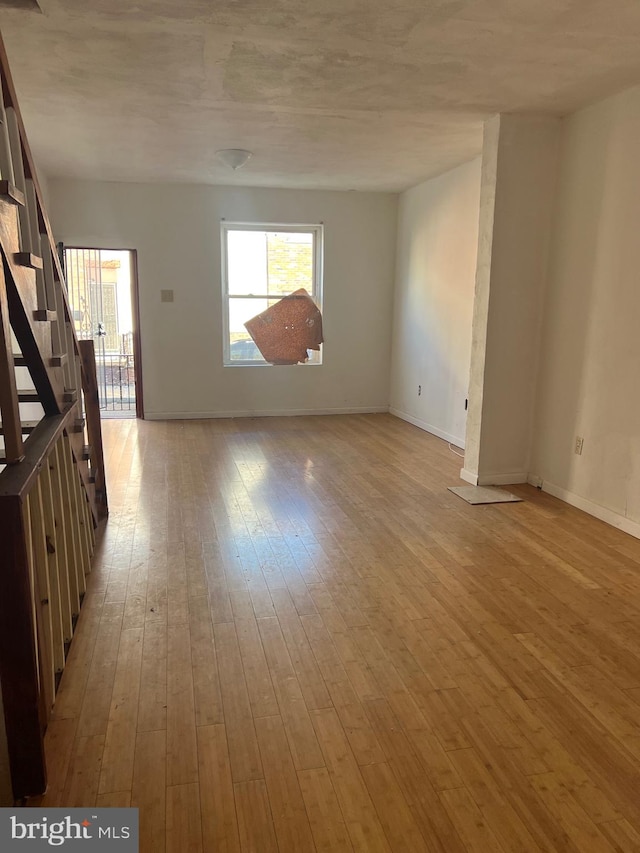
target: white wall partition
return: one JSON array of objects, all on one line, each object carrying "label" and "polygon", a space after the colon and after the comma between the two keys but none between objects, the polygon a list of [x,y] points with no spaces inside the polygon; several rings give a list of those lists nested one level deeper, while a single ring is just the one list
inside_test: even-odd
[{"label": "white wall partition", "polygon": [[480,183],[480,158],[407,191],[400,196],[391,379],[391,412],[427,430],[460,446],[464,445],[466,413],[465,408],[469,375],[472,318],[477,249]]},{"label": "white wall partition", "polygon": [[[635,534],[640,536],[640,396],[637,389],[640,372],[640,242],[637,231],[640,220],[640,159],[637,152],[640,135],[640,86],[580,111],[566,119],[562,144],[557,213],[543,331],[532,472],[543,480],[543,488]],[[574,453],[576,436],[584,438],[582,455]]]},{"label": "white wall partition", "polygon": [[[146,417],[168,418],[387,410],[396,234],[397,195],[380,193],[298,191],[185,185],[105,183],[53,179],[50,183],[52,224],[57,238],[70,245],[138,249],[143,379]],[[220,265],[220,223],[223,218],[238,222],[324,223],[324,348],[322,365],[310,367],[283,366],[223,367]],[[173,290],[173,302],[161,302],[161,290]]]}]

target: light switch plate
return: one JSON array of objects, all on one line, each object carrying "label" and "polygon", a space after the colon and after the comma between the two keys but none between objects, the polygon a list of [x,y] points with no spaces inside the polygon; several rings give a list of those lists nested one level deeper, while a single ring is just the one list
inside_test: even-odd
[{"label": "light switch plate", "polygon": [[170,303],[174,302],[174,291],[170,289],[164,290],[164,289],[160,291],[161,297],[161,302]]}]

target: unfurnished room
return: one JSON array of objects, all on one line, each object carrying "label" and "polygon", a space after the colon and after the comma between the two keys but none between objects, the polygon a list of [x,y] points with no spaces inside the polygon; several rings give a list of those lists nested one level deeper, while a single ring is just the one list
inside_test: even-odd
[{"label": "unfurnished room", "polygon": [[340,2],[176,0],[0,0],[0,850],[107,849],[124,853],[517,853],[637,853],[640,847],[640,374],[640,239],[640,5],[629,0],[455,0]]}]

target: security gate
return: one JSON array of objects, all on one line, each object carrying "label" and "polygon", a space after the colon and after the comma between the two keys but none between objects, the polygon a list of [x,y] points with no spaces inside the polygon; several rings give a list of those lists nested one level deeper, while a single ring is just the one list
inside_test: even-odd
[{"label": "security gate", "polygon": [[64,248],[64,257],[68,294],[78,339],[94,339],[100,408],[104,417],[134,417],[136,413],[136,392],[131,295],[131,278],[132,274],[131,255],[130,251]]}]

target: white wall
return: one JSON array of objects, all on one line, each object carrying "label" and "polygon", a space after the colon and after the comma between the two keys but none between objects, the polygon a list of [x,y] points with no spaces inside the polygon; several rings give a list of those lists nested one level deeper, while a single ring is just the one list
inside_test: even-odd
[{"label": "white wall", "polygon": [[[467,429],[467,449],[464,476],[481,484],[525,483],[529,474],[543,305],[552,227],[561,123],[558,118],[521,115],[502,115],[488,123],[483,158],[488,168],[483,169],[481,236],[473,328],[473,360],[469,387],[470,413]],[[492,198],[494,202],[493,211],[485,201]]]},{"label": "white wall", "polygon": [[[459,445],[464,445],[465,425],[465,403],[469,374],[472,316],[478,233],[480,178],[480,158],[409,190],[400,197],[398,225],[398,250],[392,351],[391,412]],[[419,385],[423,388],[419,397],[417,391]]]},{"label": "white wall", "polygon": [[[637,153],[640,136],[640,86],[578,112],[564,121],[555,236],[552,253],[543,333],[532,471],[543,479],[545,488],[640,536],[640,396],[637,385],[640,374],[640,238],[640,158]],[[575,436],[584,436],[583,455],[574,455]]]},{"label": "white wall", "polygon": [[[49,183],[51,216],[55,238],[69,245],[138,249],[145,416],[170,417],[387,410],[388,400],[397,205],[397,195],[380,193],[320,192],[181,185],[102,183],[53,179]],[[222,341],[220,263],[220,219],[243,221],[325,223],[323,366],[222,367]],[[174,303],[160,303],[161,289],[175,290]]]}]

